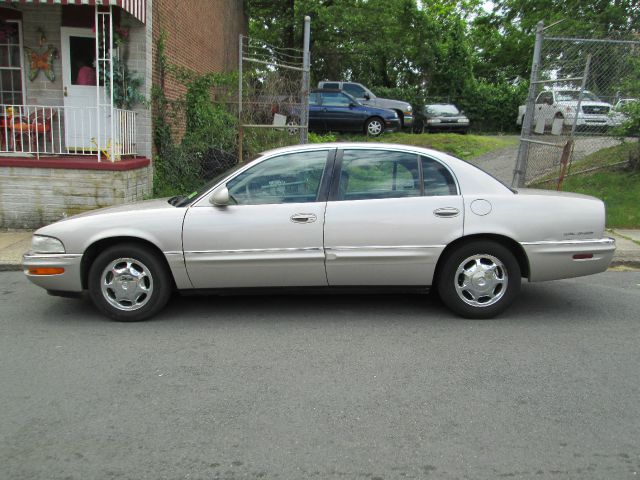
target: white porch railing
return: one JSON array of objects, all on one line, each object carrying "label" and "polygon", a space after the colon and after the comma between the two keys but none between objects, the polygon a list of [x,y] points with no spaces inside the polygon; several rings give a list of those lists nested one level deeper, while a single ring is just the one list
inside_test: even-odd
[{"label": "white porch railing", "polygon": [[19,155],[96,155],[100,146],[102,161],[115,161],[125,155],[133,155],[137,154],[136,143],[136,112],[113,108],[113,119],[110,118],[111,109],[102,107],[74,107],[31,105],[0,105],[0,153],[7,153]]}]

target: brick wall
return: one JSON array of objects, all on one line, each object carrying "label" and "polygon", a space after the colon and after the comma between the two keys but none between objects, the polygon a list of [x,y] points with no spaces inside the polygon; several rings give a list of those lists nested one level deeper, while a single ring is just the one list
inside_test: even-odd
[{"label": "brick wall", "polygon": [[151,167],[146,167],[133,170],[120,171],[6,167],[0,168],[0,228],[17,229],[34,229],[68,216],[101,207],[141,200],[151,195]]},{"label": "brick wall", "polygon": [[[154,61],[153,84],[160,85],[160,77],[157,61],[157,42],[162,32],[166,34],[165,53],[169,63],[190,69],[200,74],[215,72],[232,71],[238,69],[238,38],[240,33],[246,33],[246,17],[243,13],[243,0],[153,0],[153,55]],[[163,87],[165,94],[171,101],[182,96],[185,92],[184,86],[170,76],[166,76]],[[175,125],[178,134],[183,133],[183,126]]]}]

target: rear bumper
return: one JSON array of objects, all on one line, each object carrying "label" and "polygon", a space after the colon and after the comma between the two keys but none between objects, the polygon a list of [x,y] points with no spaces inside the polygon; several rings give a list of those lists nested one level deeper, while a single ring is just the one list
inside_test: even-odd
[{"label": "rear bumper", "polygon": [[[49,291],[60,292],[82,292],[81,271],[81,254],[36,254],[26,253],[23,257],[23,270],[26,276],[32,283]],[[30,267],[49,268],[63,268],[65,273],[50,275],[34,275],[29,272]]]},{"label": "rear bumper", "polygon": [[569,278],[594,274],[605,271],[612,261],[615,249],[615,240],[607,237],[602,239],[557,241],[527,242],[521,243],[529,260],[530,272],[529,278],[530,282]]}]

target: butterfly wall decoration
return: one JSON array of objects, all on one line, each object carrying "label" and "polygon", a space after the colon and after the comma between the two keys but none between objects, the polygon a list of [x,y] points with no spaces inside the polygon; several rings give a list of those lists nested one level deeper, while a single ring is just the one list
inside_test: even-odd
[{"label": "butterfly wall decoration", "polygon": [[56,76],[53,67],[53,60],[58,57],[58,52],[57,48],[50,44],[49,44],[47,49],[42,52],[38,52],[28,47],[23,47],[29,63],[29,80],[32,81],[37,77],[39,72],[42,71],[48,80],[54,83]]}]

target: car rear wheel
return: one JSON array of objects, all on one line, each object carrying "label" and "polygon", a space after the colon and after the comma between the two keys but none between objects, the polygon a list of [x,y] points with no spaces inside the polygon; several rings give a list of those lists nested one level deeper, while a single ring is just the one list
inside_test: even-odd
[{"label": "car rear wheel", "polygon": [[119,321],[140,321],[151,317],[164,307],[170,296],[172,289],[171,277],[167,267],[157,255],[139,245],[133,244],[120,244],[109,248],[100,254],[92,264],[89,272],[88,283],[90,297],[97,308],[112,319]]},{"label": "car rear wheel", "polygon": [[520,290],[521,278],[521,272],[518,262],[513,254],[506,247],[491,241],[476,241],[461,246],[452,251],[442,267],[437,282],[437,287],[441,300],[453,311],[462,317],[480,319],[491,318],[501,313],[510,306]]},{"label": "car rear wheel", "polygon": [[381,135],[384,130],[384,123],[382,119],[377,117],[373,117],[366,122],[365,127],[365,133],[370,136],[377,136]]}]

